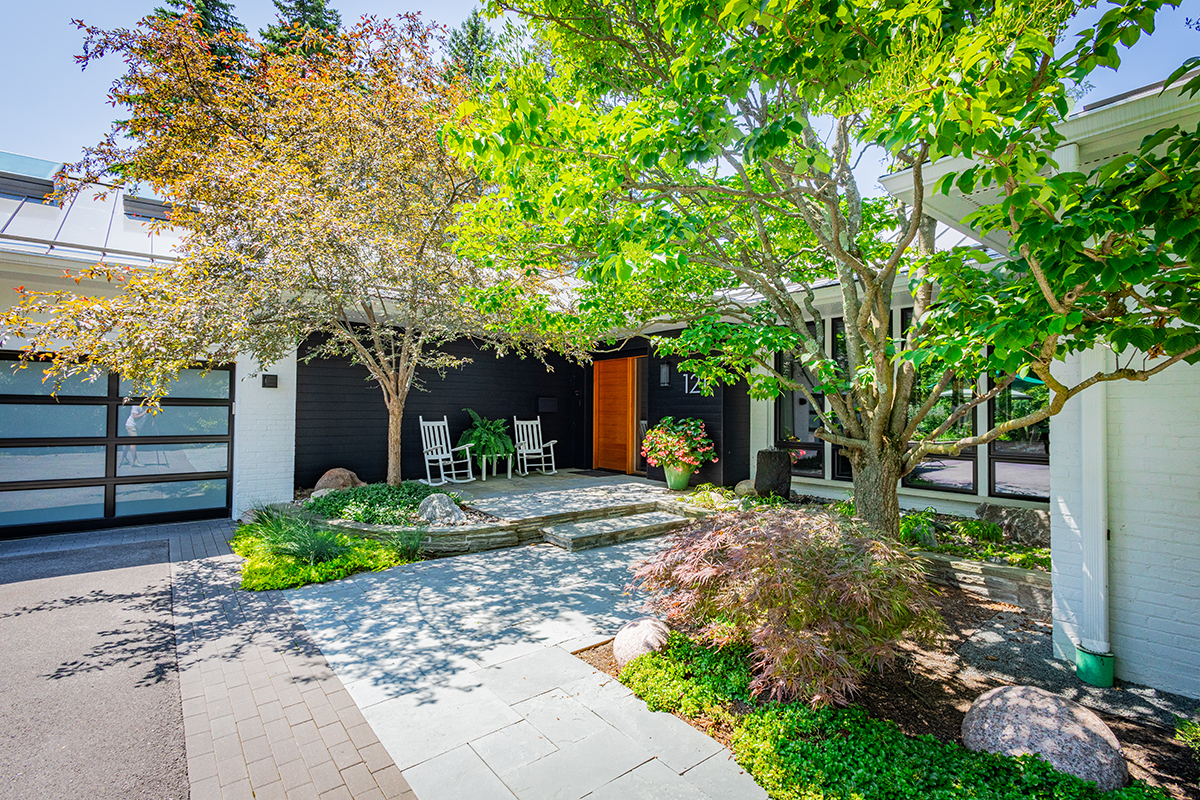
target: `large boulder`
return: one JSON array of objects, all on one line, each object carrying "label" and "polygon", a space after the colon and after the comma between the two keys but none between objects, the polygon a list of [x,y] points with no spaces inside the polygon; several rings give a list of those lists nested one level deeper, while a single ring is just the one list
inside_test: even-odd
[{"label": "large boulder", "polygon": [[1002,686],[984,693],[973,703],[962,724],[963,743],[968,749],[1009,755],[1038,754],[1058,770],[1096,783],[1099,790],[1107,791],[1124,786],[1128,781],[1128,770],[1121,746],[1112,732],[1096,714],[1078,704],[1039,688],[1028,686]]},{"label": "large boulder", "polygon": [[1043,510],[1023,508],[1015,508],[984,503],[978,506],[975,511],[977,518],[997,524],[1003,531],[1005,540],[1027,546],[1050,547],[1050,524],[1049,513]]},{"label": "large boulder", "polygon": [[314,487],[315,491],[326,489],[344,489],[367,485],[353,472],[344,468],[333,468],[323,474]]},{"label": "large boulder", "polygon": [[425,498],[418,507],[418,516],[433,525],[440,526],[452,526],[464,524],[467,520],[465,513],[461,510],[450,496],[440,493],[434,493]]},{"label": "large boulder", "polygon": [[751,479],[747,479],[739,482],[735,485],[734,492],[737,497],[752,497],[758,495],[755,486],[755,481]]},{"label": "large boulder", "polygon": [[791,489],[791,457],[789,451],[781,449],[770,448],[758,451],[757,456],[757,467],[754,482],[754,486],[758,495],[764,497],[772,495],[788,499]]},{"label": "large boulder", "polygon": [[651,652],[659,652],[666,646],[669,633],[668,627],[658,619],[648,617],[632,621],[621,628],[613,642],[613,656],[619,670],[624,668],[630,661],[640,655]]}]

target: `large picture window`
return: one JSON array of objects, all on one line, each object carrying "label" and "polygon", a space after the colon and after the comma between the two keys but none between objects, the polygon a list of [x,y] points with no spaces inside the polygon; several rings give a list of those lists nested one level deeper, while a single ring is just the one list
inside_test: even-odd
[{"label": "large picture window", "polygon": [[42,371],[36,363],[16,371],[16,353],[0,353],[0,537],[99,525],[221,515],[230,509],[232,454],[232,371],[226,368],[184,370],[154,414],[140,406],[141,397],[129,397],[130,387],[116,376],[101,376],[93,380],[68,379],[52,395],[53,386],[42,381]]},{"label": "large picture window", "polygon": [[[784,391],[777,401],[777,447],[789,450],[792,462],[792,475],[823,478],[825,442],[816,438],[814,433],[821,425],[820,415],[802,391]],[[790,354],[781,357],[784,374],[791,374],[794,379],[807,383],[798,362]],[[823,402],[823,397],[818,394],[813,396],[817,403]]]},{"label": "large picture window", "polygon": [[[1044,420],[1036,424],[1009,432],[990,444],[989,493],[996,496],[1041,500],[1049,500],[1050,421]],[[1020,418],[1046,405],[1049,390],[1043,383],[1032,377],[1016,379],[989,404],[989,425],[993,427],[1008,421]]]},{"label": "large picture window", "polygon": [[[1049,499],[1049,420],[1017,430],[982,448],[970,447],[953,456],[935,456],[924,459],[901,483],[908,488],[984,496],[1042,501]],[[989,427],[1027,414],[1045,403],[1046,387],[1034,379],[1019,380],[985,407],[972,408],[943,432],[938,430],[956,410],[973,400],[982,381],[957,378],[943,389],[937,401],[916,430],[921,435],[935,435],[937,441],[952,442],[978,433],[985,422]],[[792,453],[793,476],[848,482],[853,478],[850,462],[838,449],[812,435],[820,427],[820,419],[802,392],[785,392],[776,400],[775,445]],[[840,317],[830,320],[828,351],[844,370],[848,369],[844,322]],[[940,375],[930,368],[917,372],[917,388],[910,401],[915,411],[936,386]],[[790,354],[780,354],[776,364],[783,374],[812,386],[798,360]],[[902,309],[898,320],[901,334],[912,322],[912,309]],[[824,396],[816,395],[815,400],[824,404]]]},{"label": "large picture window", "polygon": [[[816,438],[814,434],[822,425],[818,411],[803,391],[790,390],[782,393],[776,402],[776,447],[788,450],[791,458],[793,475],[820,478],[824,477],[825,442]],[[807,387],[818,405],[824,403],[823,395],[813,392],[813,384],[799,357],[792,353],[784,353],[777,358],[777,367],[783,375]],[[810,322],[810,334],[815,334],[815,330]]]},{"label": "large picture window", "polygon": [[[931,436],[936,443],[950,443],[975,434],[975,409],[970,410],[943,431],[943,426],[962,406],[975,398],[975,381],[962,379],[956,376],[941,392],[936,402],[916,428],[916,434],[922,440]],[[977,452],[975,447],[968,447],[955,456],[933,456],[925,459],[911,472],[903,478],[902,485],[915,488],[973,494],[977,494],[976,471]],[[942,374],[938,369],[923,365],[916,370],[914,390],[910,399],[910,411],[915,412],[921,407],[938,384]],[[901,314],[901,335],[905,334],[912,321],[912,309],[902,309]]]}]

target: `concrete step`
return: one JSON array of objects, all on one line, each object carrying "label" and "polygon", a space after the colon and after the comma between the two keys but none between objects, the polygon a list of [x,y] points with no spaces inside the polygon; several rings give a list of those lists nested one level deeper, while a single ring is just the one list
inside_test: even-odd
[{"label": "concrete step", "polygon": [[581,521],[549,526],[542,529],[544,540],[569,551],[575,551],[660,535],[686,525],[693,520],[686,517],[662,511],[655,511],[624,516]]}]

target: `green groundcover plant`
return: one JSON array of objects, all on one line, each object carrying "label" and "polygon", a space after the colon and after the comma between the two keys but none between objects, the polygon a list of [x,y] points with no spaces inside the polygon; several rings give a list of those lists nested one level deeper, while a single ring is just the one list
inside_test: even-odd
[{"label": "green groundcover plant", "polygon": [[1191,719],[1177,718],[1176,727],[1176,739],[1189,747],[1194,758],[1200,762],[1200,719]]},{"label": "green groundcover plant", "polygon": [[429,496],[436,493],[447,494],[457,502],[458,495],[440,488],[431,487],[418,481],[404,481],[398,485],[374,484],[335,491],[318,498],[311,498],[305,502],[305,509],[314,514],[331,519],[344,519],[371,524],[410,526],[424,525],[416,514],[421,502]]},{"label": "green groundcover plant", "polygon": [[398,532],[383,540],[365,539],[321,526],[310,517],[291,515],[272,509],[258,509],[254,522],[240,526],[231,542],[233,551],[246,559],[242,569],[242,588],[253,591],[294,588],[308,584],[337,580],[356,573],[380,570],[418,560],[420,535],[416,532]]},{"label": "green groundcover plant", "polygon": [[1103,794],[1093,784],[1057,771],[1037,756],[1012,757],[971,751],[954,744],[944,744],[930,736],[908,737],[893,722],[872,718],[859,708],[813,708],[801,703],[760,702],[756,705],[751,695],[752,656],[748,647],[709,648],[672,632],[666,650],[637,657],[620,673],[620,680],[645,701],[651,709],[677,713],[688,718],[722,721],[732,727],[731,748],[737,761],[776,800],[946,800],[962,798],[1013,800],[1028,798],[1131,800],[1138,798],[1165,800],[1165,794],[1140,782]]}]

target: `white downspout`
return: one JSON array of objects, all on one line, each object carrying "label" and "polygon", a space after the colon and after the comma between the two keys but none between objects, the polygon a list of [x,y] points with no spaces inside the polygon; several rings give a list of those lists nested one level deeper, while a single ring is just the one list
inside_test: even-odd
[{"label": "white downspout", "polygon": [[[1083,601],[1080,629],[1080,646],[1095,654],[1110,654],[1108,594],[1108,508],[1107,485],[1107,384],[1102,382],[1080,393],[1082,432],[1081,450],[1082,506],[1081,535],[1082,543]],[[1081,377],[1085,379],[1105,369],[1105,348],[1095,347],[1081,354]]]}]

